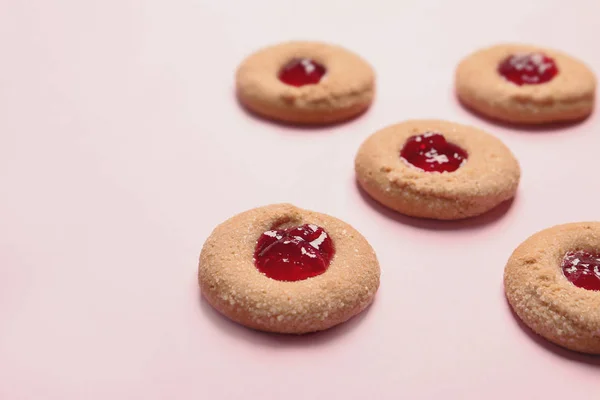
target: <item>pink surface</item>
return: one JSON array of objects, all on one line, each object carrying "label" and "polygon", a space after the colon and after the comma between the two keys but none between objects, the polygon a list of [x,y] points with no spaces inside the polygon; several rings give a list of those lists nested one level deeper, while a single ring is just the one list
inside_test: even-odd
[{"label": "pink surface", "polygon": [[[477,48],[501,41],[522,41],[560,48],[584,60],[600,75],[598,1],[507,0],[499,2],[465,1],[369,1],[353,7],[348,1],[219,1],[183,0],[7,1],[2,4],[0,15],[0,325],[0,399],[325,399],[482,399],[531,398],[592,399],[600,392],[600,359],[564,351],[535,337],[514,318],[503,297],[502,278],[504,264],[516,245],[537,230],[562,222],[598,219],[598,149],[600,145],[600,111],[582,124],[558,129],[513,130],[480,119],[459,107],[452,94],[453,70],[460,58]],[[232,215],[252,207],[281,201],[332,214],[356,226],[375,247],[383,269],[381,289],[373,306],[359,317],[332,331],[304,337],[282,337],[253,332],[229,322],[201,301],[196,281],[197,255],[214,226]],[[485,217],[461,223],[424,222],[392,215],[361,195],[354,182],[353,159],[360,142],[377,129],[403,119],[433,117],[479,125],[505,140],[521,161],[524,176],[516,201]],[[376,68],[380,86],[374,108],[355,122],[327,129],[297,129],[271,124],[248,115],[239,108],[232,93],[234,69],[244,56],[264,45],[288,39],[318,39],[345,45],[367,58]]]}]

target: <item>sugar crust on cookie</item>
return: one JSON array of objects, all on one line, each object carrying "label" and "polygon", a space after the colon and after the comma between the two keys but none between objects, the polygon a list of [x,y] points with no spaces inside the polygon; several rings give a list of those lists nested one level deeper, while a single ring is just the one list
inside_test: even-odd
[{"label": "sugar crust on cookie", "polygon": [[567,251],[578,249],[585,250],[598,250],[600,246],[600,222],[580,222],[554,226],[536,233],[531,236],[516,248],[510,257],[505,268],[504,279],[505,292],[510,305],[521,320],[534,331],[551,342],[571,350],[592,354],[600,354],[600,292],[579,288],[567,280],[560,267],[561,261]]},{"label": "sugar crust on cookie", "polygon": [[[382,204],[403,214],[415,217],[448,220],[467,218],[482,214],[514,196],[520,179],[520,168],[516,159],[509,149],[497,138],[474,127],[438,120],[412,120],[389,126],[371,135],[360,147],[355,159],[355,169],[358,182],[369,195]],[[426,172],[409,165],[400,158],[400,152],[406,141],[410,136],[424,133],[429,131],[441,133],[451,142],[465,149],[469,156],[465,164],[452,173],[436,173]]]},{"label": "sugar crust on cookie", "polygon": [[[216,227],[204,244],[200,255],[198,278],[202,294],[213,307],[230,319],[251,328],[264,331],[298,334],[324,330],[344,322],[361,312],[371,303],[379,287],[380,273],[379,263],[373,249],[363,236],[347,223],[325,214],[304,210],[289,204],[275,204],[245,211],[229,219]],[[318,276],[301,281],[287,282],[270,279],[258,271],[254,264],[253,257],[257,240],[262,233],[277,227],[306,224],[310,223],[324,227],[334,242],[336,252],[326,272]]]},{"label": "sugar crust on cookie", "polygon": [[[369,108],[373,100],[375,91],[375,75],[373,69],[363,58],[352,52],[339,46],[318,42],[292,41],[263,48],[247,57],[239,66],[236,73],[236,87],[238,98],[243,105],[250,110],[267,118],[284,122],[304,124],[326,124],[344,121],[360,114]],[[318,84],[299,87],[287,85],[278,79],[278,73],[284,65],[294,58],[310,58],[328,68],[326,74]]]},{"label": "sugar crust on cookie", "polygon": [[[585,118],[593,111],[596,87],[596,78],[593,72],[582,62],[560,51],[525,44],[501,44],[476,51],[462,60],[457,67],[455,75],[455,87],[458,98],[469,108],[490,118],[512,123],[537,124],[572,121]],[[558,74],[547,83],[520,86],[510,83],[497,72],[498,64],[510,55],[529,52],[541,52],[553,58],[558,68]]]}]

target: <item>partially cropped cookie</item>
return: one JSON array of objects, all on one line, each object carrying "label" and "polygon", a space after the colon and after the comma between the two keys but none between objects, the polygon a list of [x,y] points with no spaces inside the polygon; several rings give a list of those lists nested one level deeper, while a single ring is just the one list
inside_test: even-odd
[{"label": "partially cropped cookie", "polygon": [[569,349],[590,354],[600,354],[600,222],[582,222],[555,226],[532,235],[513,252],[505,268],[504,282],[507,299],[519,318],[534,331],[551,342]]},{"label": "partially cropped cookie", "polygon": [[480,50],[463,59],[456,70],[455,82],[458,98],[468,107],[477,112],[490,118],[512,123],[539,124],[580,120],[588,116],[593,111],[596,87],[596,79],[593,72],[582,62],[560,51],[530,45],[516,44],[502,44]]},{"label": "partially cropped cookie", "polygon": [[511,151],[497,138],[477,128],[439,120],[413,120],[386,127],[370,136],[360,147],[355,159],[355,169],[358,182],[371,197],[383,205],[408,216],[444,220],[454,220],[477,216],[494,208],[515,195],[520,179],[520,166]]},{"label": "partially cropped cookie", "polygon": [[364,112],[372,103],[375,90],[375,75],[372,68],[363,58],[344,48],[326,43],[293,41],[267,47],[256,52],[245,59],[238,68],[236,76],[237,95],[241,103],[248,109],[257,114],[270,119],[288,123],[305,124],[329,124],[350,119]]},{"label": "partially cropped cookie", "polygon": [[249,210],[233,217],[216,227],[203,246],[200,257],[198,278],[202,293],[209,303],[224,315],[234,321],[253,329],[272,332],[298,334],[324,330],[344,322],[361,312],[371,303],[379,287],[380,271],[379,264],[373,249],[362,235],[345,222],[328,215],[301,209],[289,204],[276,204]]}]

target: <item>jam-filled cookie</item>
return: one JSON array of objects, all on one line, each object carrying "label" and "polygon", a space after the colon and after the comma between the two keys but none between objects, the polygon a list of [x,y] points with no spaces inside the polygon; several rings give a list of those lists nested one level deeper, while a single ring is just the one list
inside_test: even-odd
[{"label": "jam-filled cookie", "polygon": [[477,112],[491,118],[511,123],[538,124],[579,120],[589,115],[593,110],[596,86],[596,79],[592,71],[584,64],[568,55],[558,51],[529,45],[513,44],[503,44],[480,50],[468,56],[460,62],[456,71],[455,80],[457,96],[466,106]]},{"label": "jam-filled cookie", "polygon": [[520,166],[510,150],[498,139],[476,128],[440,120],[413,120],[386,127],[370,136],[360,147],[355,159],[355,169],[358,182],[369,195],[382,204],[405,215],[416,217],[445,220],[461,219],[479,215],[497,206],[515,195],[520,178]]},{"label": "jam-filled cookie", "polygon": [[507,299],[519,318],[534,331],[551,342],[569,349],[590,354],[600,354],[600,222],[580,222],[560,225],[538,232],[519,245],[509,259],[505,269],[504,282]]},{"label": "jam-filled cookie", "polygon": [[283,122],[302,124],[328,124],[350,119],[364,112],[372,104],[375,88],[375,75],[370,65],[359,56],[339,46],[316,42],[302,42],[294,41],[264,48],[246,58],[238,68],[236,76],[237,93],[240,101],[246,108],[264,117]]},{"label": "jam-filled cookie", "polygon": [[249,210],[233,217],[216,227],[202,248],[199,265],[199,283],[204,296],[210,304],[228,318],[253,329],[273,332],[299,334],[324,330],[344,322],[364,310],[372,301],[379,287],[380,271],[379,264],[373,249],[362,235],[345,222],[328,215],[301,209],[289,204],[276,204]]}]

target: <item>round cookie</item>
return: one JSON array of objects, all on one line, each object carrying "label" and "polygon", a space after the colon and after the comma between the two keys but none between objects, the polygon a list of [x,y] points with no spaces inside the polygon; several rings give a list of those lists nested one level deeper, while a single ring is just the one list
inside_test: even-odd
[{"label": "round cookie", "polygon": [[588,116],[593,110],[595,98],[596,79],[592,71],[583,63],[559,51],[524,44],[502,44],[480,50],[468,56],[459,63],[455,76],[456,93],[461,102],[469,108],[490,118],[511,123],[530,124],[539,124],[580,120]]},{"label": "round cookie", "polygon": [[504,279],[505,292],[510,305],[521,320],[534,331],[546,339],[560,346],[576,351],[592,354],[600,354],[600,271],[599,267],[600,229],[600,222],[581,222],[555,226],[536,233],[523,242],[512,254],[505,268]]},{"label": "round cookie", "polygon": [[[396,211],[409,216],[443,220],[454,220],[477,216],[497,206],[515,195],[520,178],[520,166],[510,150],[498,139],[476,128],[440,120],[412,120],[389,126],[373,134],[361,145],[355,159],[355,172],[360,186],[376,201]],[[429,146],[434,138],[438,143],[438,148]],[[419,157],[413,159],[411,155]]]},{"label": "round cookie", "polygon": [[[339,122],[353,118],[368,109],[373,100],[375,89],[375,74],[370,65],[359,56],[341,47],[324,43],[293,41],[267,47],[260,50],[246,58],[239,67],[236,74],[237,95],[241,103],[248,109],[266,118],[288,123],[305,124],[327,124]],[[289,73],[288,80],[283,72]],[[301,86],[302,81],[310,82]],[[284,83],[285,80],[293,84]]]},{"label": "round cookie", "polygon": [[[372,248],[363,236],[348,224],[328,215],[301,209],[289,204],[276,204],[249,210],[235,216],[216,227],[205,243],[200,254],[198,279],[202,294],[212,306],[228,318],[249,328],[272,332],[298,334],[324,330],[344,322],[361,312],[371,303],[379,287],[380,277],[379,263]],[[315,233],[315,238],[302,237],[303,233],[297,234],[299,227],[307,230],[308,235]],[[314,269],[315,263],[323,269]]]}]

